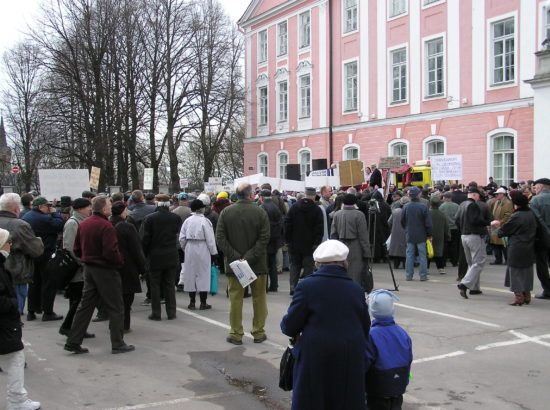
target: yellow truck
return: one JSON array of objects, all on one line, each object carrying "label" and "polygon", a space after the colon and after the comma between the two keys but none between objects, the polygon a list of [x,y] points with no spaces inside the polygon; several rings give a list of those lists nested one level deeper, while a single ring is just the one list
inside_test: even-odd
[{"label": "yellow truck", "polygon": [[416,161],[412,166],[408,164],[404,164],[399,168],[390,169],[393,175],[393,182],[397,189],[400,189],[409,184],[422,188],[427,184],[431,186],[432,185],[430,161],[426,160]]}]

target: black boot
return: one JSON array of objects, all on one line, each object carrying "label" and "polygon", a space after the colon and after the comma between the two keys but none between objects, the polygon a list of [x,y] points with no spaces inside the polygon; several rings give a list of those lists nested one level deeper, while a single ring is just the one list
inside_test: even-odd
[{"label": "black boot", "polygon": [[200,302],[200,310],[204,310],[211,309],[211,305],[210,305],[206,303],[207,299],[207,292],[199,292]]},{"label": "black boot", "polygon": [[196,292],[189,292],[190,302],[188,306],[188,309],[193,310],[197,309],[196,308],[195,304],[196,300]]}]

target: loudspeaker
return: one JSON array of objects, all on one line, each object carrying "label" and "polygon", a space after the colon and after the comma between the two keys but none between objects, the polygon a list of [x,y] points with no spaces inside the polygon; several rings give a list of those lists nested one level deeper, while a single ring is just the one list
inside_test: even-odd
[{"label": "loudspeaker", "polygon": [[287,164],[286,168],[287,172],[287,179],[292,180],[300,181],[301,180],[300,169],[300,164]]},{"label": "loudspeaker", "polygon": [[323,158],[324,159],[313,159],[312,162],[312,169],[313,171],[318,170],[326,170],[327,168],[327,159]]}]

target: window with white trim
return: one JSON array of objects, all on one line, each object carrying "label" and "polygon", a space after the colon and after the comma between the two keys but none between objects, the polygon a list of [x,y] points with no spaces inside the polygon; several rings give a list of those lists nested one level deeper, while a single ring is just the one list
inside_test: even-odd
[{"label": "window with white trim", "polygon": [[351,32],[357,30],[358,26],[358,9],[357,0],[344,0],[344,12],[343,16],[344,18],[344,33]]},{"label": "window with white trim", "polygon": [[280,122],[286,122],[288,119],[288,81],[282,81],[278,83],[278,94],[279,92],[278,99],[279,103],[278,120]]},{"label": "window with white trim", "polygon": [[492,138],[492,174],[497,185],[509,186],[510,183],[514,181],[515,165],[515,157],[514,136],[507,134],[502,135],[498,135]]},{"label": "window with white trim", "polygon": [[389,16],[391,17],[395,17],[399,15],[403,14],[407,12],[407,9],[406,0],[389,0],[390,9],[389,12]]},{"label": "window with white trim", "polygon": [[300,97],[299,118],[309,118],[311,115],[311,78],[309,74],[299,76],[299,92]]},{"label": "window with white trim", "polygon": [[267,125],[268,119],[268,90],[267,86],[264,86],[259,88],[259,116],[258,125],[263,126]]},{"label": "window with white trim", "polygon": [[306,48],[310,46],[311,26],[311,22],[310,11],[299,14],[299,48]]},{"label": "window with white trim", "polygon": [[284,179],[286,179],[287,175],[288,155],[288,154],[283,152],[278,154],[279,174],[279,178]]},{"label": "window with white trim", "polygon": [[407,57],[406,48],[402,48],[391,52],[392,84],[392,103],[397,103],[407,101]]},{"label": "window with white trim", "polygon": [[493,70],[492,80],[492,84],[497,84],[514,81],[515,79],[515,21],[513,17],[492,24],[492,54],[493,62],[492,66]]},{"label": "window with white trim", "polygon": [[432,140],[426,143],[426,155],[427,159],[428,159],[433,156],[444,155],[445,153],[445,144],[443,140],[435,139],[437,140]]},{"label": "window with white trim", "polygon": [[344,78],[345,82],[344,87],[345,92],[344,105],[344,112],[352,111],[356,111],[358,107],[358,65],[357,61],[353,61],[344,65]]},{"label": "window with white trim", "polygon": [[277,52],[277,56],[282,56],[287,54],[288,46],[288,30],[287,21],[285,21],[278,24],[278,39]]},{"label": "window with white trim", "polygon": [[301,180],[304,182],[305,178],[311,170],[311,155],[310,151],[304,150],[299,152],[299,158],[300,170]]},{"label": "window with white trim", "polygon": [[439,38],[425,42],[425,54],[426,84],[425,97],[431,97],[445,94],[444,93],[444,51],[443,38]]},{"label": "window with white trim", "polygon": [[344,160],[359,160],[359,150],[358,148],[354,146],[351,146],[344,149]]},{"label": "window with white trim", "polygon": [[545,29],[546,39],[550,39],[550,6],[548,7],[547,7],[545,15]]},{"label": "window with white trim", "polygon": [[263,174],[264,176],[268,176],[268,157],[266,154],[262,154],[258,156],[258,172]]},{"label": "window with white trim", "polygon": [[267,30],[264,30],[258,33],[258,63],[263,63],[267,61],[268,48],[267,39]]},{"label": "window with white trim", "polygon": [[408,148],[406,143],[404,143],[398,142],[400,143],[396,143],[392,144],[391,149],[391,156],[397,156],[401,158],[401,163],[403,164],[408,163]]}]

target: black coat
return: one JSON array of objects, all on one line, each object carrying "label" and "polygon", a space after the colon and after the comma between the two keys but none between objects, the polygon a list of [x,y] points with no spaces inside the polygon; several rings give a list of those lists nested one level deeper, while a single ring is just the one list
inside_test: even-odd
[{"label": "black coat", "polygon": [[535,216],[529,208],[514,211],[511,216],[505,224],[501,226],[498,232],[498,237],[508,237],[507,262],[508,266],[516,268],[526,268],[532,266],[535,261],[535,239],[537,227]]},{"label": "black coat", "polygon": [[267,253],[270,254],[276,253],[282,245],[283,233],[283,216],[278,206],[272,200],[266,199],[261,206],[267,213],[269,218],[270,224],[270,240],[267,246]]},{"label": "black coat", "polygon": [[379,169],[375,169],[372,173],[370,177],[370,179],[369,186],[375,188],[373,187],[378,186],[378,188],[382,188],[382,175],[380,170]]},{"label": "black coat", "polygon": [[298,252],[307,255],[311,255],[316,247],[322,242],[324,231],[324,214],[320,207],[313,201],[307,198],[302,198],[291,206],[285,218],[284,226],[285,234],[285,238],[291,252]]},{"label": "black coat", "polygon": [[124,259],[124,264],[119,270],[121,277],[123,294],[136,293],[142,292],[141,283],[138,275],[145,273],[145,264],[146,262],[139,236],[134,226],[119,216],[112,216],[110,219],[115,227],[117,234],[119,249]]},{"label": "black coat", "polygon": [[5,257],[0,253],[0,354],[4,355],[18,351],[24,348],[22,341],[22,332],[20,316],[18,309],[17,297],[14,288],[10,274],[4,268]]},{"label": "black coat", "polygon": [[143,249],[149,264],[150,271],[169,269],[175,269],[180,265],[177,245],[179,232],[182,224],[181,218],[177,215],[169,211],[169,208],[161,206],[153,213],[146,216],[143,222],[141,229]]}]

